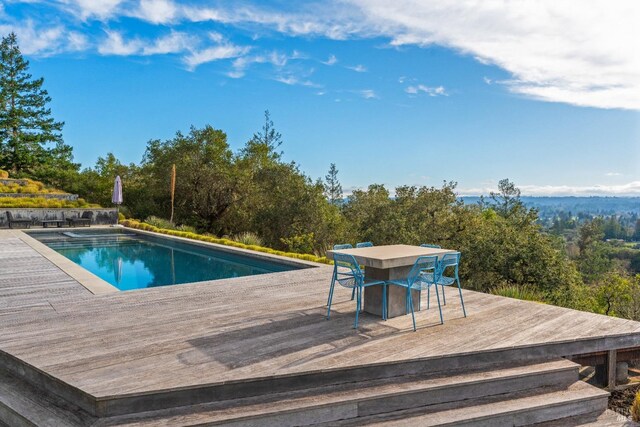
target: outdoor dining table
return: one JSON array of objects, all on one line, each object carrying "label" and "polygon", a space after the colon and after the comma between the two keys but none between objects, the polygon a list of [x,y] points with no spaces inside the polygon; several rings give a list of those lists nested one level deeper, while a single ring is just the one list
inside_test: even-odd
[{"label": "outdoor dining table", "polygon": [[[454,250],[434,248],[400,244],[401,245],[388,245],[336,250],[328,250],[327,255],[328,259],[333,259],[333,254],[337,252],[352,255],[360,265],[365,267],[365,279],[376,280],[383,280],[406,279],[409,272],[418,257],[423,256],[437,256],[439,260],[445,254],[458,252]],[[398,286],[387,286],[387,314],[389,318],[406,314],[406,289]],[[382,286],[373,286],[365,288],[364,297],[364,312],[382,316]],[[420,303],[420,291],[412,290],[414,308],[419,311]]]}]

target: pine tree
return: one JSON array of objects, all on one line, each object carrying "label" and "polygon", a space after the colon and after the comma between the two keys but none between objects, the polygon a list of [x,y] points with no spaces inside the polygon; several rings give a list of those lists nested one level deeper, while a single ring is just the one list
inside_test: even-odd
[{"label": "pine tree", "polygon": [[343,194],[341,185],[337,177],[338,171],[335,164],[331,162],[330,168],[328,173],[325,177],[325,195],[331,204],[338,205],[342,202],[343,198]]},{"label": "pine tree", "polygon": [[37,167],[53,163],[64,163],[71,166],[71,147],[63,143],[61,132],[64,123],[55,121],[51,115],[51,110],[46,106],[52,101],[43,86],[44,78],[35,79],[28,73],[29,62],[23,58],[18,45],[16,35],[11,33],[0,41],[0,168],[8,170],[18,175],[29,174]]}]

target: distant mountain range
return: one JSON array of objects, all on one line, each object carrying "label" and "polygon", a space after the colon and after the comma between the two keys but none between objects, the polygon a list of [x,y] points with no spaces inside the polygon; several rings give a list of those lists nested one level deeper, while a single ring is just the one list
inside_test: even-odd
[{"label": "distant mountain range", "polygon": [[[527,206],[535,208],[542,212],[556,211],[557,212],[562,211],[576,213],[581,212],[585,213],[606,215],[621,214],[640,214],[640,197],[604,197],[600,196],[584,197],[540,197],[524,196],[520,198]],[[470,204],[477,203],[481,197],[473,196],[463,196],[459,198],[466,204]]]}]

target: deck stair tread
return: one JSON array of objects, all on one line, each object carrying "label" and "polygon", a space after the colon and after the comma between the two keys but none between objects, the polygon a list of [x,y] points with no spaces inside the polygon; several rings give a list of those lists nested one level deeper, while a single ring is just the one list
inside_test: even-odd
[{"label": "deck stair tread", "polygon": [[284,426],[287,422],[306,423],[313,419],[327,420],[331,417],[352,417],[409,408],[477,397],[515,392],[534,388],[554,386],[562,389],[576,380],[578,365],[562,359],[532,364],[457,373],[442,373],[438,376],[397,378],[318,387],[290,392],[269,394],[265,395],[156,411],[139,414],[116,416],[97,422],[101,426],[117,426],[188,425],[205,422],[209,424],[237,422],[265,422],[269,419]]},{"label": "deck stair tread", "polygon": [[56,427],[60,426],[71,427],[78,427],[91,426],[96,419],[80,409],[57,397],[44,394],[29,384],[1,370],[0,371],[0,427],[4,423],[12,427],[34,426],[43,427]]},{"label": "deck stair tread", "polygon": [[596,417],[592,414],[574,417],[569,420],[565,419],[536,424],[534,427],[640,427],[640,424],[637,423],[630,420],[626,417],[611,410],[607,410]]},{"label": "deck stair tread", "polygon": [[[536,425],[555,420],[566,427],[572,418],[591,415],[594,419],[606,410],[609,393],[581,381],[577,381],[565,390],[549,390],[545,392],[527,391],[510,395],[507,399],[500,400],[495,397],[480,399],[486,401],[475,405],[464,407],[456,407],[435,412],[411,416],[411,410],[401,411],[391,415],[394,419],[381,419],[376,422],[375,417],[339,424],[344,426],[349,425],[363,425],[379,427],[440,426],[469,426],[480,427],[523,426]],[[378,418],[389,417],[389,414],[384,414]]]}]

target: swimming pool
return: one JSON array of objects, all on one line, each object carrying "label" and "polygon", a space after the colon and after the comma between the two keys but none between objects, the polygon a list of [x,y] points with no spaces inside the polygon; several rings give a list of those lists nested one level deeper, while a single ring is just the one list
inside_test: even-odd
[{"label": "swimming pool", "polygon": [[237,277],[287,271],[305,267],[301,265],[290,264],[232,251],[227,251],[185,243],[168,238],[145,235],[117,229],[95,230],[77,231],[33,232],[29,235],[122,291]]}]

